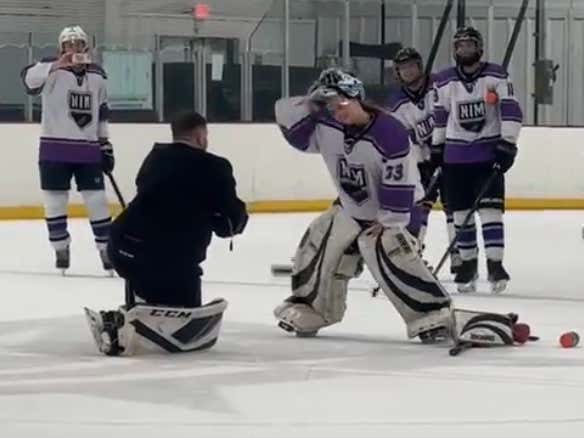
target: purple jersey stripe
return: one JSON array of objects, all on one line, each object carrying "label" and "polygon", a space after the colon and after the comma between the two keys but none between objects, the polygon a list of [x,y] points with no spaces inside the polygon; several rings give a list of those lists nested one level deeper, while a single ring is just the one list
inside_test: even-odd
[{"label": "purple jersey stripe", "polygon": [[63,162],[76,163],[99,163],[101,160],[101,155],[100,148],[98,143],[78,140],[73,140],[63,141],[55,139],[41,138],[40,144],[39,159],[41,161]]},{"label": "purple jersey stripe", "polygon": [[379,193],[379,200],[381,208],[397,212],[409,212],[413,206],[414,192],[414,187],[407,187],[381,186]]},{"label": "purple jersey stripe", "polygon": [[488,162],[494,160],[494,151],[497,141],[490,140],[492,141],[481,142],[459,143],[454,144],[447,142],[445,147],[444,160],[445,163],[465,163]]},{"label": "purple jersey stripe", "polygon": [[281,125],[280,127],[285,138],[293,147],[303,151],[309,147],[310,143],[310,139],[313,134],[316,127],[316,121],[310,116],[306,116],[289,129],[287,129]]},{"label": "purple jersey stripe", "polygon": [[448,117],[448,113],[445,109],[444,107],[436,105],[434,108],[434,121],[436,126],[442,126],[440,127],[446,126]]},{"label": "purple jersey stripe", "polygon": [[523,121],[523,115],[521,109],[519,105],[516,101],[508,99],[502,99],[500,103],[501,112],[501,116],[503,120],[509,118],[514,120],[518,119],[519,121]]}]

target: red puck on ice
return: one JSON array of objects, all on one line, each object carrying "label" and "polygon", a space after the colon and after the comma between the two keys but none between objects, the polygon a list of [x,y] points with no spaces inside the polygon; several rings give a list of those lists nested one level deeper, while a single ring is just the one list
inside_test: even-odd
[{"label": "red puck on ice", "polygon": [[513,340],[520,344],[526,343],[529,338],[530,334],[530,325],[523,323],[518,323],[513,325],[512,332],[513,336]]},{"label": "red puck on ice", "polygon": [[579,336],[575,331],[571,331],[562,334],[559,340],[560,345],[564,348],[571,348],[577,346],[579,342]]}]

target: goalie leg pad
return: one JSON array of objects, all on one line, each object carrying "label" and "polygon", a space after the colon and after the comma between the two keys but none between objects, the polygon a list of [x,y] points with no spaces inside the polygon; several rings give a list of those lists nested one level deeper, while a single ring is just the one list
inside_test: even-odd
[{"label": "goalie leg pad", "polygon": [[358,239],[359,248],[367,266],[382,290],[400,314],[406,323],[408,337],[413,338],[427,331],[442,327],[451,332],[453,324],[450,296],[424,263],[419,254],[415,239],[406,230],[386,229],[380,236],[369,235],[366,231]]},{"label": "goalie leg pad", "polygon": [[[217,299],[201,307],[192,308],[157,306],[145,304],[137,304],[129,310],[122,308],[115,312],[94,312],[86,309],[89,325],[100,351],[109,355],[122,355],[127,356],[142,352],[153,351],[164,351],[172,353],[194,351],[209,348],[215,344],[219,335],[223,313],[228,305],[224,299]],[[117,314],[117,330],[113,331],[105,322],[104,316],[112,313]]]},{"label": "goalie leg pad", "polygon": [[[294,328],[299,331],[311,331],[341,321],[345,312],[348,281],[362,273],[362,259],[354,242],[361,231],[360,226],[351,218],[344,214],[340,205],[334,205],[312,222],[303,237],[295,254],[292,276],[292,296],[274,311],[276,318],[283,322],[283,318],[296,320]],[[302,314],[307,312],[306,305],[316,314],[301,318],[295,313],[293,318],[283,312],[298,312]],[[290,304],[303,304],[289,309]]]}]

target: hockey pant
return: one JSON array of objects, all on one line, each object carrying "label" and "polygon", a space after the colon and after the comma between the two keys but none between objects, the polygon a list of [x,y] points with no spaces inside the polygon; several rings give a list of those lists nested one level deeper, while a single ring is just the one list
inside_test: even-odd
[{"label": "hockey pant", "polygon": [[274,310],[274,314],[279,321],[299,333],[313,333],[322,328],[341,321],[345,313],[348,281],[361,273],[363,261],[406,323],[408,336],[414,337],[423,331],[441,326],[451,326],[450,297],[434,278],[419,256],[412,237],[406,232],[397,234],[387,229],[379,239],[370,238],[356,221],[344,214],[340,206],[335,205],[313,221],[303,237],[295,255],[292,277],[292,295]]},{"label": "hockey pant", "polygon": [[116,311],[106,311],[96,312],[85,308],[89,326],[99,350],[103,353],[109,355],[122,355],[127,356],[147,352],[165,352],[174,353],[200,350],[210,348],[216,343],[220,331],[223,314],[228,305],[224,299],[216,299],[201,307],[194,308],[158,306],[146,304],[137,304],[129,309],[122,307]]}]

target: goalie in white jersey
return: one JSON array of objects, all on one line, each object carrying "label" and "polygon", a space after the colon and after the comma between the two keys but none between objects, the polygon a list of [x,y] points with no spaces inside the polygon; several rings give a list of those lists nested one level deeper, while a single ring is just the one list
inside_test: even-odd
[{"label": "goalie in white jersey", "polygon": [[113,269],[105,251],[111,221],[104,188],[104,172],[112,172],[114,164],[113,151],[108,139],[108,109],[106,87],[106,75],[101,67],[91,62],[88,54],[89,48],[88,36],[78,25],[64,28],[58,38],[59,58],[44,59],[23,69],[22,78],[28,94],[42,96],[42,115],[39,157],[40,181],[44,196],[45,215],[50,240],[56,252],[56,267],[64,272],[70,265],[69,254],[70,237],[67,227],[67,210],[70,182],[73,177],[87,207],[91,225],[104,269],[109,271]]},{"label": "goalie in white jersey", "polygon": [[[408,129],[413,145],[413,154],[418,164],[422,184],[426,192],[424,198],[413,213],[419,215],[420,229],[417,237],[423,247],[427,228],[429,214],[439,195],[446,215],[447,228],[449,240],[453,239],[455,233],[452,213],[448,208],[444,190],[443,178],[439,172],[433,175],[435,169],[432,164],[430,158],[432,135],[434,127],[433,106],[433,76],[425,74],[422,57],[416,49],[407,47],[400,50],[393,59],[395,71],[401,86],[398,90],[390,95],[388,106],[392,114]],[[455,274],[462,261],[455,247],[450,255],[451,273]]]},{"label": "goalie in white jersey", "polygon": [[516,145],[522,122],[522,111],[514,95],[513,88],[507,73],[501,65],[481,61],[483,50],[482,35],[473,27],[465,27],[458,30],[454,37],[454,48],[456,67],[449,68],[436,75],[434,112],[435,126],[433,134],[432,159],[436,166],[442,166],[449,207],[454,213],[454,220],[458,236],[457,245],[463,262],[455,278],[460,293],[475,291],[475,282],[478,275],[477,263],[478,251],[474,216],[463,229],[462,226],[476,199],[487,181],[494,175],[492,182],[479,203],[478,212],[481,222],[487,260],[488,277],[493,292],[503,291],[510,277],[503,266],[504,234],[503,218],[505,191],[504,173],[513,165],[517,149]]},{"label": "goalie in white jersey", "polygon": [[339,201],[310,224],[296,252],[292,275],[292,295],[273,311],[280,326],[301,336],[315,335],[319,329],[341,321],[345,312],[348,281],[361,273],[363,260],[381,288],[405,321],[409,338],[418,336],[425,342],[433,342],[449,336],[452,325],[451,301],[449,295],[426,267],[420,256],[416,240],[407,230],[414,202],[423,197],[416,160],[412,156],[408,132],[398,120],[389,114],[363,102],[364,90],[362,82],[354,76],[336,69],[324,70],[307,95],[278,100],[275,109],[276,119],[287,141],[299,151],[321,154],[338,191]]}]

